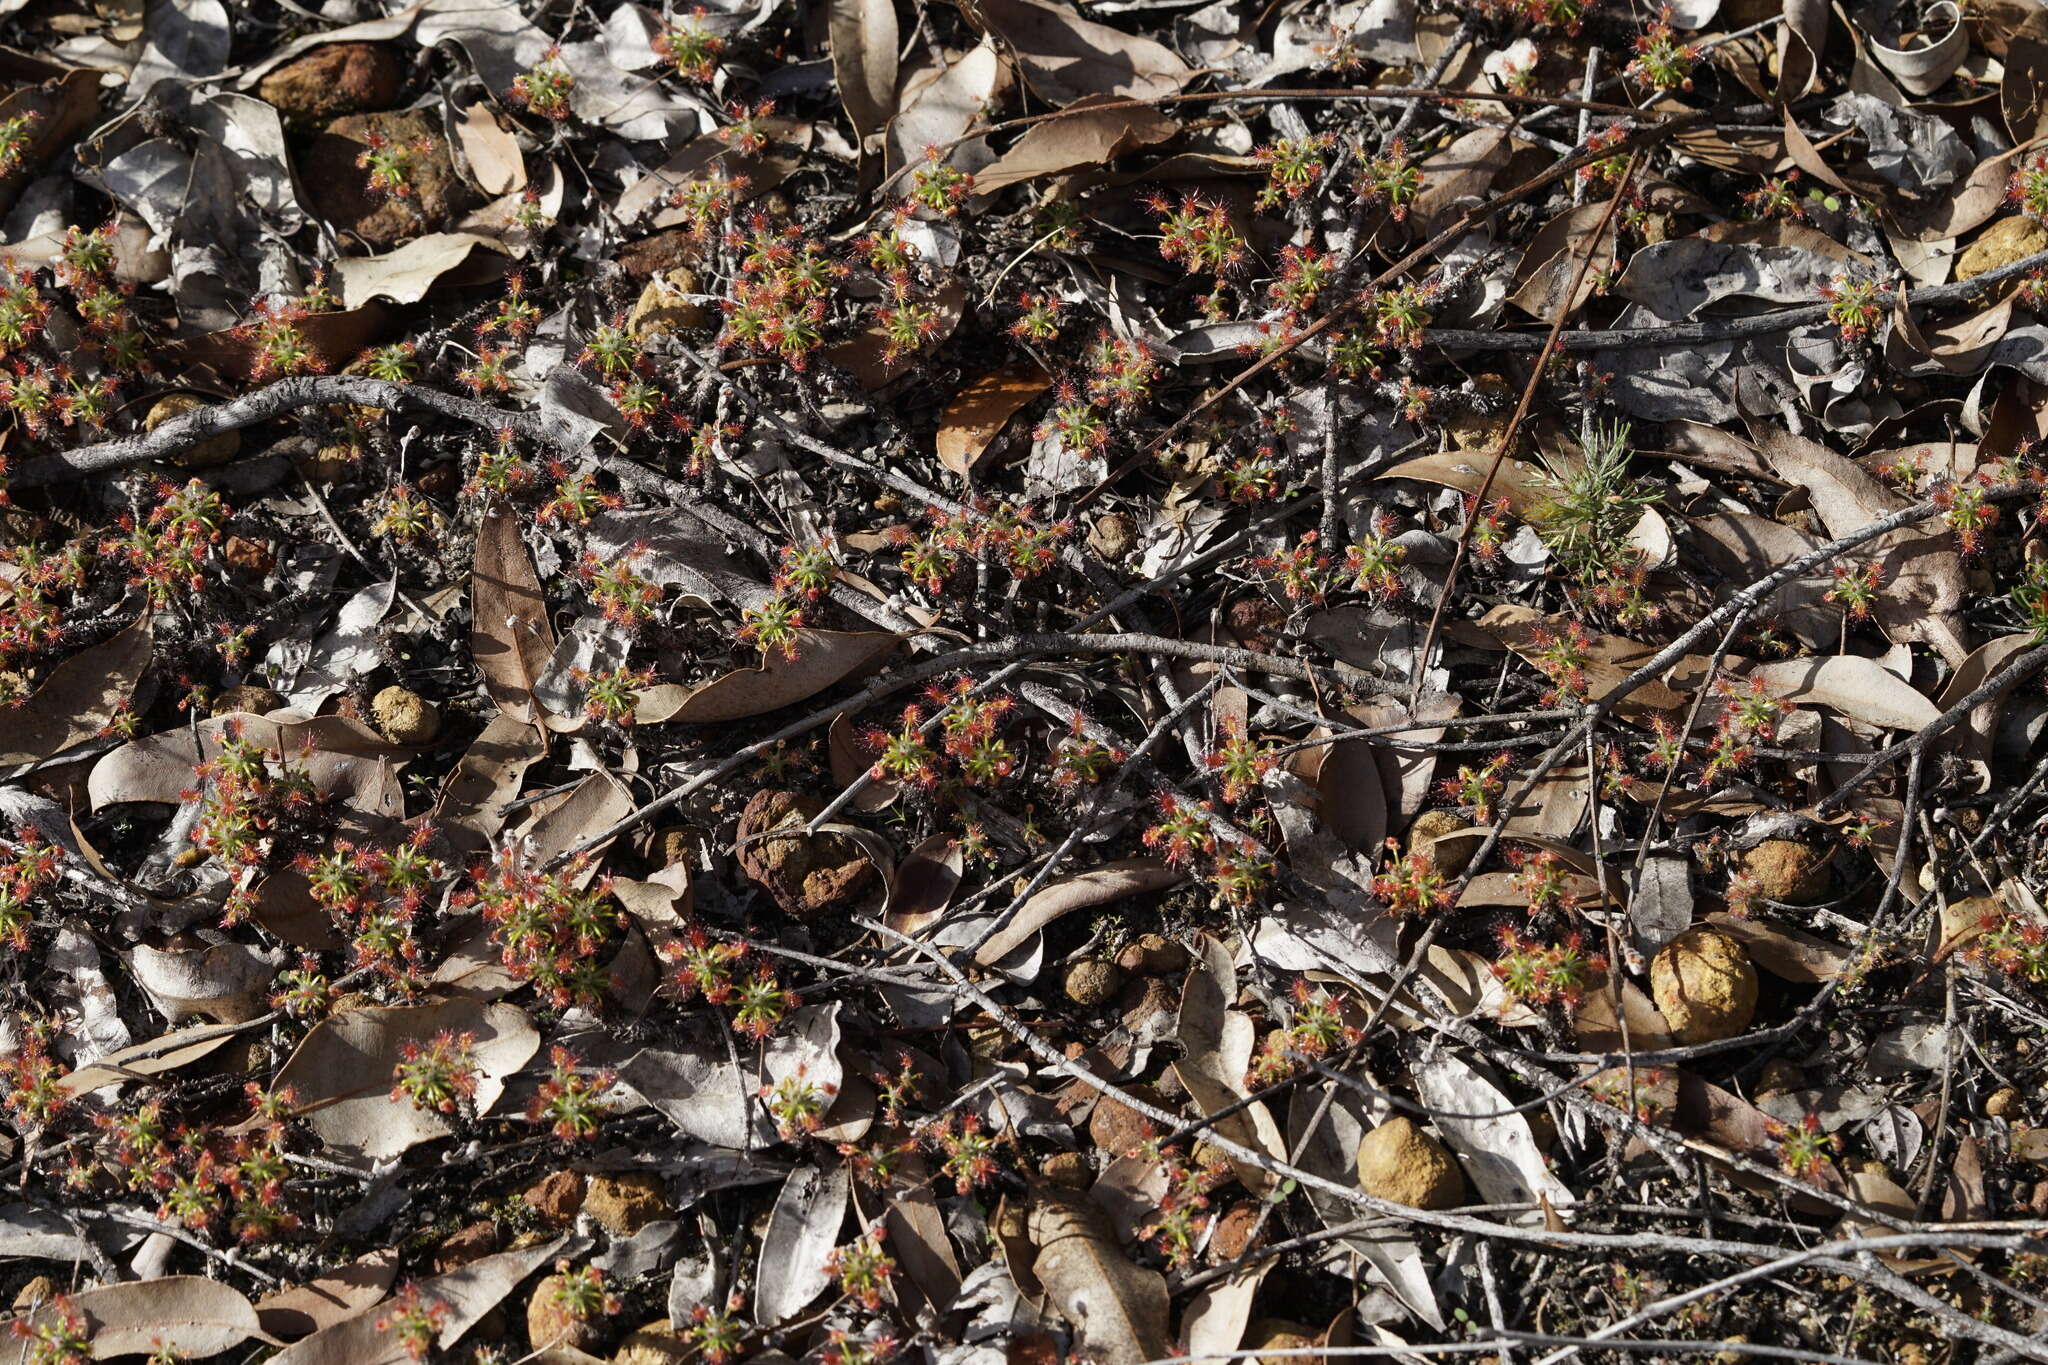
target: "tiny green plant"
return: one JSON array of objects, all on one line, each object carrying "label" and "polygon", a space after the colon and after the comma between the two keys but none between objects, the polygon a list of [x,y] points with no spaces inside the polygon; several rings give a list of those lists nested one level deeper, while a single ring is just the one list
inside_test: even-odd
[{"label": "tiny green plant", "polygon": [[1989,500],[1989,482],[1981,471],[1979,475],[1940,483],[1928,496],[1943,515],[1943,519],[1955,534],[1958,551],[1967,558],[1977,555],[1985,548],[1985,537],[1999,519],[2000,509]]},{"label": "tiny green plant", "polygon": [[110,339],[125,332],[130,321],[128,310],[132,286],[112,286],[90,279],[77,287],[74,296],[76,309],[88,332],[103,339]]},{"label": "tiny green plant", "polygon": [[1984,917],[1979,926],[1981,932],[1966,950],[1970,958],[2034,984],[2048,984],[2048,930],[2034,920],[2007,910],[2002,909]]},{"label": "tiny green plant", "polygon": [[318,958],[305,954],[300,960],[299,967],[278,973],[270,1000],[271,1006],[293,1019],[304,1022],[317,1020],[325,1016],[331,1007],[335,996],[331,981],[319,969]]},{"label": "tiny green plant", "polygon": [[772,140],[768,122],[774,112],[774,101],[760,101],[751,106],[739,101],[729,102],[726,112],[731,121],[717,132],[717,137],[730,145],[742,156],[755,156],[766,150]]},{"label": "tiny green plant", "polygon": [[625,326],[625,318],[621,316],[596,325],[587,337],[578,358],[578,363],[589,367],[606,381],[615,381],[631,373],[642,359],[643,347]]},{"label": "tiny green plant", "polygon": [[1067,252],[1075,250],[1080,246],[1087,223],[1074,199],[1058,192],[1051,192],[1040,204],[1034,229],[1039,235],[1039,240],[1045,249],[1055,252]]},{"label": "tiny green plant", "polygon": [[1364,156],[1357,194],[1368,204],[1384,205],[1394,222],[1404,221],[1411,206],[1423,188],[1425,176],[1421,168],[1412,161],[1402,140],[1396,137],[1384,153]]},{"label": "tiny green plant", "polygon": [[875,321],[884,342],[883,360],[890,362],[918,353],[939,332],[941,321],[938,309],[914,296],[906,278],[899,276],[891,281],[889,301],[876,310]]},{"label": "tiny green plant", "polygon": [[1370,313],[1375,340],[1381,345],[1395,350],[1412,351],[1423,345],[1424,333],[1432,318],[1431,310],[1436,292],[1435,281],[1425,284],[1403,284],[1397,287],[1376,292],[1372,297]]},{"label": "tiny green plant", "polygon": [[733,995],[732,1027],[735,1031],[758,1042],[767,1040],[799,1004],[799,997],[783,984],[772,966],[760,962],[755,966],[751,975],[736,985]]},{"label": "tiny green plant", "polygon": [[1372,529],[1346,549],[1345,568],[1353,590],[1380,601],[1391,601],[1402,594],[1401,570],[1406,557],[1406,550],[1394,541],[1391,534],[1394,524],[1391,518],[1381,516],[1374,519]]},{"label": "tiny green plant", "polygon": [[1246,1071],[1245,1084],[1257,1091],[1278,1085],[1301,1073],[1312,1061],[1330,1056],[1341,1048],[1357,1042],[1363,1035],[1362,1030],[1345,1019],[1342,1005],[1322,989],[1299,977],[1291,988],[1291,1008],[1286,1028],[1272,1031]]},{"label": "tiny green plant", "polygon": [[2011,590],[2011,597],[2021,616],[2023,625],[2037,642],[2048,642],[2048,557],[2030,556],[2024,562],[2020,579]]},{"label": "tiny green plant", "polygon": [[1767,681],[1762,676],[1753,676],[1743,686],[1726,677],[1716,679],[1716,692],[1725,700],[1719,723],[1749,738],[1768,743],[1776,738],[1777,728],[1782,719],[1794,710],[1792,703],[1773,694]]},{"label": "tiny green plant", "polygon": [[885,281],[910,273],[921,256],[918,249],[901,235],[900,227],[907,219],[907,215],[901,215],[887,228],[867,233],[854,242],[854,253],[876,276]]},{"label": "tiny green plant", "polygon": [[1635,55],[1623,72],[1631,80],[1654,91],[1690,90],[1693,86],[1692,71],[1699,55],[1696,47],[1677,40],[1670,21],[1671,11],[1668,5],[1635,41]]},{"label": "tiny green plant", "polygon": [[1015,757],[1005,740],[984,734],[961,742],[957,748],[949,743],[948,751],[955,759],[962,779],[968,787],[989,787],[1010,775],[1015,766]]},{"label": "tiny green plant", "polygon": [[409,544],[429,534],[439,525],[440,517],[431,504],[409,484],[399,483],[391,487],[382,498],[377,517],[372,524],[372,533],[403,544]]},{"label": "tiny green plant", "polygon": [[1593,658],[1593,642],[1590,634],[1577,619],[1568,619],[1557,626],[1538,627],[1530,632],[1530,661],[1551,684],[1542,699],[1545,706],[1557,706],[1586,700],[1589,689],[1588,668]]},{"label": "tiny green plant", "polygon": [[1147,1140],[1135,1154],[1157,1166],[1165,1178],[1165,1191],[1159,1195],[1153,1220],[1138,1230],[1139,1237],[1153,1244],[1175,1269],[1191,1266],[1213,1221],[1207,1212],[1212,1179],[1200,1162],[1185,1162],[1155,1138]]},{"label": "tiny green plant", "polygon": [[973,194],[974,176],[947,163],[942,149],[934,146],[925,149],[925,164],[913,172],[911,185],[903,206],[906,212],[937,218],[956,217],[961,206]]},{"label": "tiny green plant", "polygon": [[1807,216],[1807,206],[1798,189],[1799,171],[1793,170],[1780,177],[1767,177],[1757,188],[1742,194],[1742,202],[1750,217],[1758,219],[1776,219],[1795,222],[1804,221]]},{"label": "tiny green plant", "polygon": [[1860,622],[1868,620],[1877,601],[1884,574],[1884,565],[1873,561],[1861,566],[1838,565],[1833,569],[1833,583],[1823,594],[1824,600],[1839,605],[1847,621]]},{"label": "tiny green plant", "polygon": [[35,919],[34,907],[37,896],[55,883],[58,878],[62,855],[55,847],[41,844],[31,837],[18,847],[11,861],[0,865],[0,941],[10,944],[18,952],[27,952],[29,945],[29,930]]},{"label": "tiny green plant", "polygon": [[682,998],[699,997],[711,1005],[724,1005],[733,998],[737,970],[747,954],[741,945],[712,938],[700,928],[692,927],[681,940],[668,946],[664,956],[677,965],[672,979]]},{"label": "tiny green plant", "polygon": [[1418,852],[1404,853],[1395,839],[1387,840],[1387,863],[1371,884],[1372,894],[1397,916],[1422,916],[1447,908],[1451,902],[1451,889],[1447,879],[1432,859]]},{"label": "tiny green plant", "polygon": [[1021,294],[1018,303],[1020,314],[1009,326],[1009,334],[1021,341],[1043,344],[1056,340],[1061,330],[1060,315],[1066,305],[1056,296],[1028,291]]},{"label": "tiny green plant", "polygon": [[362,358],[363,371],[371,377],[385,382],[410,383],[417,377],[419,371],[415,345],[410,342],[398,342],[366,351]]},{"label": "tiny green plant", "polygon": [[1340,1048],[1356,1042],[1363,1036],[1362,1030],[1346,1022],[1340,1002],[1327,991],[1298,978],[1291,989],[1292,1011],[1289,1026],[1294,1048],[1311,1057],[1329,1056]]},{"label": "tiny green plant", "polygon": [[1229,211],[1221,201],[1186,192],[1175,202],[1158,192],[1146,197],[1145,204],[1158,220],[1160,256],[1181,266],[1191,276],[1209,275],[1215,286],[1202,304],[1205,314],[1218,321],[1225,315],[1224,283],[1241,272],[1249,258],[1249,243],[1231,222]]},{"label": "tiny green plant", "polygon": [[1626,129],[1619,125],[1613,125],[1606,129],[1592,133],[1584,140],[1583,151],[1593,159],[1578,169],[1577,178],[1582,184],[1607,186],[1618,185],[1626,170],[1627,160],[1618,150],[1627,137]]},{"label": "tiny green plant", "polygon": [[1106,330],[1099,333],[1087,352],[1090,371],[1088,387],[1089,398],[1115,409],[1131,409],[1149,398],[1159,368],[1157,361],[1144,344],[1111,335]]},{"label": "tiny green plant", "polygon": [[1347,25],[1333,21],[1328,24],[1327,38],[1313,44],[1312,51],[1320,69],[1339,76],[1355,76],[1364,71],[1373,59],[1368,55],[1366,47],[1359,39],[1355,24]]},{"label": "tiny green plant", "polygon": [[1497,810],[1496,803],[1505,791],[1505,776],[1512,763],[1510,755],[1500,752],[1480,766],[1460,765],[1455,776],[1442,779],[1439,788],[1443,795],[1469,814],[1473,821],[1481,825],[1493,824]]},{"label": "tiny green plant", "polygon": [[515,78],[509,93],[514,102],[523,104],[538,116],[554,121],[566,120],[571,114],[570,99],[576,83],[574,76],[562,62],[560,45],[556,44],[547,49],[540,61]]},{"label": "tiny green plant", "polygon": [[1395,402],[1408,422],[1422,428],[1431,424],[1432,414],[1438,412],[1443,404],[1443,392],[1437,388],[1420,384],[1405,376],[1400,381]]},{"label": "tiny green plant", "polygon": [[53,306],[37,287],[33,271],[23,269],[9,270],[0,267],[0,354],[19,349],[29,344],[42,330]]},{"label": "tiny green plant", "polygon": [[2048,152],[2035,151],[2023,158],[2008,178],[2006,197],[2021,213],[2038,222],[2048,222]]},{"label": "tiny green plant", "polygon": [[367,172],[369,187],[401,200],[413,199],[418,193],[422,165],[434,152],[437,145],[431,137],[423,136],[407,141],[396,140],[380,132],[372,131],[366,135],[366,145],[356,158],[356,165]]},{"label": "tiny green plant", "polygon": [[1281,472],[1269,455],[1262,452],[1250,457],[1241,457],[1219,476],[1219,488],[1233,503],[1254,504],[1278,497],[1282,489]]},{"label": "tiny green plant", "polygon": [[57,397],[53,389],[52,374],[46,366],[39,364],[32,366],[17,360],[12,377],[0,377],[0,403],[11,411],[30,435],[41,436],[46,433],[56,412]]},{"label": "tiny green plant", "polygon": [[1281,249],[1277,276],[1268,289],[1268,298],[1276,305],[1294,314],[1307,316],[1335,275],[1335,265],[1329,255],[1309,247],[1289,245]]},{"label": "tiny green plant", "polygon": [[204,589],[214,546],[220,541],[229,512],[216,493],[195,479],[182,487],[166,483],[158,486],[156,505],[140,520],[129,514],[115,520],[123,535],[100,542],[100,554],[127,563],[131,582],[141,587],[159,606]]},{"label": "tiny green plant", "polygon": [[616,381],[607,391],[611,402],[630,427],[636,430],[647,430],[667,407],[667,396],[658,384],[643,375],[633,374]]},{"label": "tiny green plant", "polygon": [[1056,787],[1067,793],[1097,784],[1128,757],[1122,751],[1090,736],[1085,716],[1076,711],[1070,719],[1066,732],[1056,738],[1051,753],[1052,779]]},{"label": "tiny green plant", "polygon": [[93,379],[81,379],[61,364],[54,372],[65,388],[55,401],[58,416],[65,426],[97,429],[103,426],[112,412],[112,402],[120,382],[112,375],[103,375]]},{"label": "tiny green plant", "polygon": [[1142,834],[1142,842],[1159,853],[1169,866],[1183,867],[1192,865],[1197,856],[1212,854],[1217,843],[1210,822],[1211,809],[1208,803],[1190,803],[1163,791],[1157,798],[1158,820]]},{"label": "tiny green plant", "polygon": [[868,749],[876,755],[870,774],[871,780],[898,783],[921,788],[934,787],[938,780],[938,753],[924,738],[924,710],[915,704],[904,707],[899,727],[893,731],[876,728],[868,730],[863,737]]},{"label": "tiny green plant", "polygon": [[1603,957],[1585,952],[1580,936],[1574,931],[1555,944],[1546,944],[1504,925],[1500,931],[1500,954],[1492,968],[1507,996],[1529,1005],[1558,1003],[1570,1008],[1579,1002],[1590,984],[1606,971]]},{"label": "tiny green plant", "polygon": [[1221,723],[1217,743],[1205,757],[1205,765],[1220,784],[1224,802],[1230,805],[1240,804],[1263,784],[1265,778],[1278,764],[1271,747],[1250,738],[1245,731],[1243,722],[1233,717]]},{"label": "tiny green plant", "polygon": [[324,267],[314,270],[311,279],[299,296],[299,303],[310,315],[337,311],[341,306],[341,298],[328,286],[328,275]]},{"label": "tiny green plant", "polygon": [[481,345],[469,364],[457,370],[456,378],[472,395],[479,398],[511,392],[514,381],[513,367],[519,357],[510,347]]},{"label": "tiny green plant", "polygon": [[887,1228],[877,1225],[852,1242],[836,1248],[828,1255],[825,1272],[837,1280],[842,1294],[868,1311],[879,1311],[896,1271],[896,1264],[885,1248]]},{"label": "tiny green plant", "polygon": [[591,1265],[574,1266],[567,1259],[557,1260],[550,1293],[551,1302],[563,1315],[579,1323],[619,1312],[623,1303],[607,1284],[603,1270]]},{"label": "tiny green plant", "polygon": [[2034,269],[2019,281],[2015,297],[2026,307],[2038,314],[2048,313],[2048,271]]},{"label": "tiny green plant", "polygon": [[600,1102],[603,1093],[611,1087],[614,1078],[610,1072],[587,1073],[570,1049],[557,1046],[551,1049],[551,1071],[528,1106],[528,1120],[546,1125],[553,1136],[565,1142],[588,1141],[598,1137],[604,1113]]},{"label": "tiny green plant", "polygon": [[529,336],[541,320],[542,312],[538,304],[526,296],[524,275],[515,271],[504,279],[504,293],[499,299],[496,314],[482,323],[477,330],[483,335],[501,331],[514,340],[522,340]]},{"label": "tiny green plant", "polygon": [[1508,91],[1518,95],[1528,95],[1535,90],[1540,69],[1543,62],[1543,49],[1532,43],[1524,42],[1510,45],[1501,52],[1498,78]]},{"label": "tiny green plant", "polygon": [[671,207],[680,210],[685,219],[685,230],[695,241],[708,241],[746,192],[750,180],[745,176],[727,176],[707,173],[687,180],[670,194],[668,200]]},{"label": "tiny green plant", "polygon": [[391,1298],[375,1321],[377,1330],[394,1336],[407,1356],[418,1363],[428,1359],[450,1314],[449,1306],[414,1282],[408,1282]]},{"label": "tiny green plant", "polygon": [[1254,156],[1266,169],[1268,179],[1255,200],[1259,208],[1271,210],[1298,201],[1316,187],[1326,171],[1326,158],[1336,139],[1327,133],[1298,138],[1282,138],[1254,149]]},{"label": "tiny green plant", "polygon": [[12,173],[23,165],[35,141],[35,126],[41,119],[40,112],[32,111],[0,119],[0,174]]},{"label": "tiny green plant", "polygon": [[256,303],[251,320],[236,330],[234,335],[249,345],[251,378],[258,381],[314,373],[324,368],[323,362],[304,333],[302,325],[309,315],[305,307],[293,301],[267,298]]},{"label": "tiny green plant", "polygon": [[952,1179],[957,1193],[965,1196],[993,1180],[1000,1169],[996,1139],[984,1131],[979,1114],[967,1113],[945,1117],[931,1128],[926,1139],[940,1157],[940,1173]]},{"label": "tiny green plant", "polygon": [[1319,532],[1312,530],[1304,533],[1293,547],[1254,557],[1250,565],[1258,575],[1282,593],[1288,602],[1301,606],[1316,605],[1323,602],[1330,586],[1331,557],[1319,547]]},{"label": "tiny green plant", "polygon": [[59,1294],[34,1314],[16,1317],[10,1325],[11,1334],[23,1343],[25,1365],[87,1365],[92,1359],[92,1338],[86,1316],[67,1295]]},{"label": "tiny green plant", "polygon": [[1623,423],[1588,428],[1579,458],[1545,456],[1541,477],[1542,498],[1531,514],[1532,524],[1552,556],[1578,586],[1585,590],[1614,579],[1618,572],[1636,567],[1642,555],[1630,542],[1629,535],[1644,513],[1661,501],[1661,491],[1630,473],[1633,454],[1630,428]]},{"label": "tiny green plant", "polygon": [[408,1039],[401,1047],[401,1059],[394,1068],[393,1098],[408,1100],[417,1108],[452,1115],[466,1107],[476,1093],[478,1077],[474,1035],[443,1030],[424,1044]]},{"label": "tiny green plant", "polygon": [[689,1324],[683,1329],[684,1337],[708,1365],[726,1365],[738,1355],[746,1335],[746,1327],[740,1316],[744,1306],[744,1299],[735,1293],[723,1308],[715,1308],[699,1303],[692,1308]]},{"label": "tiny green plant", "polygon": [[633,723],[642,692],[653,684],[654,674],[651,668],[634,669],[622,664],[611,668],[593,671],[574,668],[571,676],[585,688],[584,704],[586,718],[623,727]]},{"label": "tiny green plant", "polygon": [[744,608],[738,637],[742,643],[755,647],[763,654],[779,653],[785,661],[793,661],[798,657],[805,620],[803,603],[786,594],[776,594]]},{"label": "tiny green plant", "polygon": [[1042,440],[1055,440],[1065,451],[1084,456],[1095,455],[1108,445],[1110,436],[1108,424],[1101,409],[1084,397],[1072,381],[1062,381],[1055,390],[1056,401],[1050,415],[1038,425],[1036,436]]},{"label": "tiny green plant", "polygon": [[115,224],[109,222],[89,231],[70,225],[58,249],[57,276],[60,283],[75,290],[102,278],[112,270],[115,262]]},{"label": "tiny green plant", "polygon": [[560,522],[586,525],[601,512],[615,509],[623,504],[616,495],[604,493],[598,486],[594,472],[588,470],[573,472],[561,461],[551,461],[546,470],[555,481],[551,496],[539,508],[537,515],[541,523]]},{"label": "tiny green plant", "polygon": [[608,621],[630,630],[636,630],[650,621],[663,596],[662,587],[640,574],[634,567],[638,551],[627,556],[604,559],[587,552],[578,563],[577,576],[588,592],[592,603]]},{"label": "tiny green plant", "polygon": [[653,40],[653,50],[671,65],[678,76],[704,84],[710,84],[716,75],[719,58],[725,50],[725,40],[709,31],[705,24],[710,15],[707,8],[699,6],[693,9],[689,17],[671,26]]},{"label": "tiny green plant", "polygon": [[46,1127],[66,1110],[70,1095],[62,1084],[66,1069],[50,1054],[57,1030],[43,1020],[24,1020],[20,1026],[14,1055],[0,1059],[0,1099],[19,1128]]},{"label": "tiny green plant", "polygon": [[1362,328],[1347,328],[1332,333],[1327,346],[1328,365],[1332,374],[1354,379],[1379,375],[1382,357],[1374,334]]},{"label": "tiny green plant", "polygon": [[886,1330],[868,1339],[856,1340],[840,1327],[827,1329],[826,1344],[820,1356],[821,1365],[885,1365],[897,1355],[900,1344],[894,1335]]},{"label": "tiny green plant", "polygon": [[1836,1145],[1835,1135],[1824,1132],[1818,1116],[1808,1113],[1797,1126],[1771,1121],[1767,1126],[1767,1134],[1777,1142],[1779,1163],[1788,1174],[1803,1177],[1816,1173],[1828,1160]]},{"label": "tiny green plant", "polygon": [[597,956],[625,922],[606,880],[578,879],[578,862],[552,872],[524,867],[515,850],[506,849],[488,862],[469,871],[469,887],[457,895],[455,904],[478,908],[506,967],[519,981],[530,983],[559,1009],[578,1003],[590,1008],[602,1003],[612,982]]},{"label": "tiny green plant", "polygon": [[1827,306],[1827,317],[1838,329],[1844,342],[1860,342],[1872,336],[1882,324],[1885,308],[1883,287],[1873,279],[1837,275],[1828,283],[1820,286],[1818,292]]},{"label": "tiny green plant", "polygon": [[1666,1095],[1674,1091],[1667,1085],[1670,1073],[1656,1068],[1643,1068],[1630,1071],[1620,1069],[1595,1075],[1587,1086],[1587,1093],[1601,1103],[1632,1112],[1643,1122],[1654,1121],[1669,1110]]},{"label": "tiny green plant", "polygon": [[475,471],[464,487],[464,497],[473,497],[484,494],[506,497],[523,495],[537,485],[539,476],[533,465],[518,452],[513,432],[508,429],[500,429],[490,444],[477,451]]},{"label": "tiny green plant", "polygon": [[1215,853],[1208,880],[1217,904],[1242,909],[1256,904],[1271,884],[1275,865],[1274,860],[1255,843],[1249,840],[1224,841]]},{"label": "tiny green plant", "polygon": [[779,1134],[786,1140],[793,1140],[817,1131],[837,1091],[837,1086],[820,1084],[810,1079],[805,1066],[801,1065],[772,1085],[763,1085],[758,1093],[776,1124]]},{"label": "tiny green plant", "polygon": [[779,567],[772,583],[777,592],[792,594],[805,601],[816,601],[828,593],[834,580],[836,565],[831,546],[821,541],[802,545],[784,545],[779,552]]}]

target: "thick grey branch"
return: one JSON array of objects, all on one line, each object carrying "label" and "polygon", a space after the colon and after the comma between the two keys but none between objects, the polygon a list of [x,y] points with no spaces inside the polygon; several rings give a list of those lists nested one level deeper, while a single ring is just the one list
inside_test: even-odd
[{"label": "thick grey branch", "polygon": [[[1829,305],[1824,302],[1746,316],[1719,318],[1642,328],[1572,331],[1559,340],[1558,349],[1573,353],[1624,348],[1696,345],[1768,335],[1827,321]],[[1992,287],[2048,266],[2048,252],[2039,252],[1964,281],[1912,291],[1907,298],[1915,310],[1939,308],[1973,300],[1988,301]],[[1429,343],[1446,349],[1485,352],[1542,350],[1545,334],[1431,328],[1423,334]]]},{"label": "thick grey branch", "polygon": [[470,399],[420,386],[394,383],[361,376],[341,375],[286,378],[224,404],[197,409],[154,430],[28,460],[8,478],[11,487],[37,487],[149,462],[166,460],[217,435],[249,427],[307,407],[341,403],[394,411],[429,410],[489,430],[508,427],[520,435],[560,449],[560,436],[541,415],[498,409]]}]

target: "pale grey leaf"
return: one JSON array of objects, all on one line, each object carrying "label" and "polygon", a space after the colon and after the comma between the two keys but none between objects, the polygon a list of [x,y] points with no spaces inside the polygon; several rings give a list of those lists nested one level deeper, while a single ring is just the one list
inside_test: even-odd
[{"label": "pale grey leaf", "polygon": [[145,19],[145,47],[130,74],[126,92],[130,99],[139,100],[162,81],[176,79],[191,80],[216,75],[225,68],[232,42],[229,12],[222,0],[157,0],[148,7]]},{"label": "pale grey leaf", "polygon": [[13,1203],[0,1207],[0,1258],[28,1258],[61,1261],[81,1260],[86,1254],[82,1240],[61,1217],[54,1213],[25,1203]]},{"label": "pale grey leaf", "polygon": [[1628,912],[1631,934],[1636,950],[1650,958],[1691,925],[1694,911],[1689,862],[1681,857],[1657,856],[1646,860],[1632,888]]},{"label": "pale grey leaf", "polygon": [[792,1173],[777,1199],[763,1237],[754,1310],[755,1321],[768,1327],[797,1315],[832,1283],[825,1264],[837,1241],[850,1197],[850,1178],[844,1163],[803,1167]]},{"label": "pale grey leaf", "polygon": [[373,584],[355,594],[341,609],[332,628],[315,643],[310,659],[287,695],[293,705],[313,714],[333,694],[343,690],[356,678],[376,668],[382,662],[382,640],[378,627],[390,611],[396,596],[396,580]]},{"label": "pale grey leaf", "polygon": [[745,1149],[755,1141],[772,1140],[772,1129],[759,1116],[749,1075],[727,1061],[723,1049],[713,1046],[684,1051],[645,1049],[619,1069],[620,1080],[663,1114],[682,1134],[720,1147]]}]

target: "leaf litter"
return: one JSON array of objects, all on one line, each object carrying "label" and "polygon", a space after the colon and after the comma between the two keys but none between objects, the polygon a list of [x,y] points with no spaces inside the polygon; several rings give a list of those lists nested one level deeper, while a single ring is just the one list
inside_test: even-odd
[{"label": "leaf litter", "polygon": [[13,716],[1,808],[0,1257],[32,1365],[149,1354],[362,1365],[509,1359],[943,1365],[1447,1349],[1633,1359],[1651,1340],[1835,1360],[2039,1359],[2048,1165],[2042,1104],[2044,731],[2048,158],[2036,147],[2048,28],[2024,6],[1497,3],[834,3],[239,5],[180,1],[0,15],[0,189],[9,267],[0,282],[0,702]]}]

